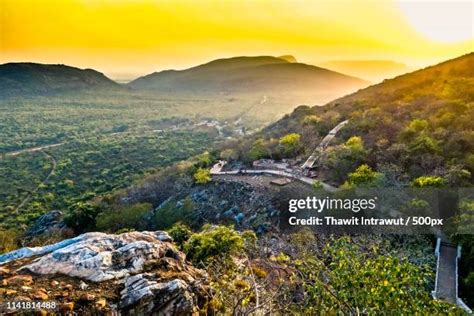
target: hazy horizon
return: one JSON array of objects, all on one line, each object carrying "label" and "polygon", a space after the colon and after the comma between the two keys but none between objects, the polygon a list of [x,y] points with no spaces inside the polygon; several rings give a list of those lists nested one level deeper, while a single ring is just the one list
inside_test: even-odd
[{"label": "hazy horizon", "polygon": [[474,41],[472,32],[473,4],[470,0],[452,1],[408,1],[404,0],[360,1],[330,1],[322,0],[310,2],[300,1],[222,1],[205,0],[193,2],[181,0],[171,2],[146,0],[134,1],[129,0],[115,1],[67,0],[58,2],[50,0],[38,1],[28,0],[0,0],[0,9],[3,15],[0,25],[2,38],[0,42],[0,63],[27,61],[41,63],[60,63],[82,68],[94,68],[117,80],[128,80],[157,71],[169,69],[184,69],[216,59],[240,56],[254,56],[265,55],[278,56],[292,54],[301,62],[316,65],[333,60],[390,60],[418,68],[460,56],[473,50]]}]

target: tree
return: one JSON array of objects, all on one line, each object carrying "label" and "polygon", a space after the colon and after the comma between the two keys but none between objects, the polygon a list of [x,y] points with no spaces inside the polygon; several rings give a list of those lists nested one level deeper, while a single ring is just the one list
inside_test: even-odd
[{"label": "tree", "polygon": [[212,180],[209,169],[200,168],[199,167],[195,173],[194,173],[193,177],[195,181],[195,183],[200,184],[204,184],[209,182]]},{"label": "tree", "polygon": [[95,229],[95,221],[97,216],[101,210],[98,206],[92,203],[86,202],[76,202],[72,207],[69,213],[66,215],[64,220],[67,226],[73,229],[75,233],[81,233]]},{"label": "tree", "polygon": [[308,115],[304,117],[303,121],[303,125],[316,125],[321,122],[321,118],[319,116],[315,115]]},{"label": "tree", "polygon": [[354,152],[362,153],[364,150],[364,146],[362,138],[359,136],[353,136],[347,140],[345,144],[346,146]]},{"label": "tree", "polygon": [[302,145],[300,140],[301,136],[300,134],[296,133],[290,133],[283,136],[279,139],[279,143],[283,148],[283,152],[287,155],[292,155],[292,156],[296,155],[301,148]]},{"label": "tree", "polygon": [[234,150],[229,148],[224,150],[220,153],[220,158],[224,160],[229,161],[237,160],[238,158],[238,153]]},{"label": "tree", "polygon": [[417,136],[423,133],[427,130],[428,126],[428,122],[425,120],[418,119],[414,119],[409,123],[407,127],[400,132],[400,138],[405,141],[409,142],[415,138]]},{"label": "tree", "polygon": [[260,159],[269,157],[270,156],[268,151],[265,145],[265,141],[263,138],[259,139],[258,139],[253,143],[248,155],[250,160],[253,161]]}]

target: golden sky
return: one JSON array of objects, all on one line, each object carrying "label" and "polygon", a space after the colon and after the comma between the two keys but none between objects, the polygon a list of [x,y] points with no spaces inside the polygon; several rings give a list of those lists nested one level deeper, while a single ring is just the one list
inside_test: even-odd
[{"label": "golden sky", "polygon": [[217,58],[241,55],[275,55],[292,54],[300,61],[314,63],[337,59],[389,59],[416,65],[425,65],[461,55],[474,50],[473,27],[473,0],[441,1],[411,0],[403,1],[381,0],[306,0],[302,1],[278,0],[37,0],[0,0],[0,63],[15,61],[29,61],[47,63],[62,63],[85,68],[94,68],[116,78],[140,75],[163,69],[188,67]]}]

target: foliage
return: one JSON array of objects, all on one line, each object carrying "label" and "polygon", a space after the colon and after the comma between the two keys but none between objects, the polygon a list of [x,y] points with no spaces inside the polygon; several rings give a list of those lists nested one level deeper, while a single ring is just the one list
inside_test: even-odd
[{"label": "foliage", "polygon": [[141,203],[139,204],[129,205],[125,205],[117,209],[108,210],[100,213],[96,219],[96,228],[101,231],[115,232],[122,229],[137,229],[143,226],[142,221],[145,214],[149,213],[152,209],[152,205],[148,203]]},{"label": "foliage", "polygon": [[305,125],[316,125],[321,122],[322,118],[316,115],[309,115],[305,117],[304,116],[303,123]]},{"label": "foliage", "polygon": [[270,156],[268,151],[265,145],[265,143],[264,139],[257,139],[253,144],[250,150],[248,155],[250,160],[253,161],[264,158],[268,158]]},{"label": "foliage", "polygon": [[441,177],[437,176],[422,176],[417,178],[412,181],[412,186],[421,188],[424,187],[441,187],[445,185],[446,183],[445,179]]},{"label": "foliage", "polygon": [[321,165],[322,168],[329,171],[334,179],[338,182],[341,182],[347,178],[348,174],[352,171],[361,163],[365,160],[367,154],[364,148],[364,145],[361,137],[357,136],[352,136],[345,144],[329,147],[323,154]]},{"label": "foliage", "polygon": [[345,144],[351,151],[356,152],[361,152],[361,154],[364,150],[364,146],[362,138],[359,136],[353,136],[347,140]]},{"label": "foliage", "polygon": [[166,202],[158,208],[155,211],[153,226],[157,229],[166,229],[179,222],[189,224],[192,222],[192,218],[194,206],[194,204],[191,199],[187,198],[182,201],[175,202],[171,201]]},{"label": "foliage", "polygon": [[210,169],[198,168],[196,172],[194,173],[193,177],[194,179],[197,184],[205,184],[211,181],[212,180],[210,172]]},{"label": "foliage", "polygon": [[357,168],[354,172],[350,173],[348,178],[348,182],[350,186],[361,187],[366,187],[375,186],[379,184],[382,176],[382,174],[375,171],[369,166],[367,164],[363,164]]},{"label": "foliage", "polygon": [[301,143],[301,135],[297,133],[290,133],[283,136],[279,139],[279,143],[283,146],[283,153],[286,155],[293,157],[296,155],[301,148],[302,144]]},{"label": "foliage", "polygon": [[220,158],[226,161],[230,161],[237,160],[238,158],[238,153],[234,150],[229,148],[224,150],[220,153]]},{"label": "foliage", "polygon": [[448,311],[455,312],[456,307],[432,299],[429,290],[430,281],[433,277],[431,269],[425,266],[418,267],[405,259],[383,253],[379,247],[368,245],[361,246],[353,242],[350,237],[341,237],[326,244],[323,248],[321,256],[307,255],[297,262],[302,275],[306,296],[305,302],[298,305],[304,306],[302,312],[306,314],[343,312],[349,314],[381,314],[394,312],[398,314],[431,313],[444,313]]},{"label": "foliage", "polygon": [[313,188],[317,190],[321,189],[323,186],[321,182],[322,181],[316,180],[315,180],[312,185]]},{"label": "foliage", "polygon": [[179,248],[182,248],[185,242],[187,242],[193,233],[189,226],[180,222],[178,222],[168,229],[167,231],[172,238],[173,238],[173,242],[177,244]]},{"label": "foliage", "polygon": [[472,270],[472,263],[474,260],[474,236],[472,235],[474,231],[474,199],[470,199],[466,198],[461,200],[459,204],[459,214],[450,219],[450,227],[451,229],[450,234],[451,240],[458,243],[462,249],[462,255],[459,263],[459,267],[461,282],[459,283],[460,289],[460,297],[464,299],[468,306],[472,306],[474,303],[474,273]]},{"label": "foliage", "polygon": [[245,240],[241,234],[232,228],[224,226],[215,226],[205,225],[201,232],[193,234],[184,245],[184,250],[188,259],[198,266],[203,266],[217,259],[226,261],[230,259],[231,256],[236,254],[244,248]]},{"label": "foliage", "polygon": [[87,202],[78,202],[74,205],[73,205],[69,213],[65,216],[64,220],[68,227],[72,228],[77,234],[81,233],[94,230],[95,228],[95,223],[97,215],[100,213],[101,209],[97,205]]},{"label": "foliage", "polygon": [[17,249],[19,244],[19,237],[20,237],[18,232],[12,229],[8,230],[1,230],[0,228],[0,254],[3,253],[11,251]]}]

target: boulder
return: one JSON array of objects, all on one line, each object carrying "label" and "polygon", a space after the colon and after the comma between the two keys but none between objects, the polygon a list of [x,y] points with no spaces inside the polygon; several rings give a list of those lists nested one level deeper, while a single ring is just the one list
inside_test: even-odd
[{"label": "boulder", "polygon": [[[80,313],[94,310],[100,305],[100,310],[123,312],[127,314],[190,314],[201,310],[207,300],[208,287],[205,272],[190,265],[185,259],[185,255],[175,247],[170,236],[162,231],[147,231],[143,232],[129,232],[117,235],[101,233],[88,233],[54,244],[43,247],[23,248],[0,256],[0,266],[2,263],[6,274],[3,281],[20,286],[27,284],[31,287],[31,298],[36,300],[54,296],[65,309]],[[96,301],[93,292],[108,298]],[[62,280],[52,287],[51,278]],[[10,272],[22,274],[10,276]],[[48,293],[43,289],[48,287]]]},{"label": "boulder", "polygon": [[54,231],[59,231],[66,226],[62,219],[64,214],[58,210],[53,210],[39,217],[33,224],[26,233],[26,237],[32,237],[50,233]]}]

